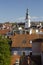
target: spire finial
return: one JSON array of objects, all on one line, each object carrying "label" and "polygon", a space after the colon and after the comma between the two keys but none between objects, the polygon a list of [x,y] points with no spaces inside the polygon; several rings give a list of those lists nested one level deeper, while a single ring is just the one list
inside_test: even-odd
[{"label": "spire finial", "polygon": [[27,7],[26,13],[28,14],[28,9]]},{"label": "spire finial", "polygon": [[26,14],[26,19],[28,19],[28,9],[27,7]]}]

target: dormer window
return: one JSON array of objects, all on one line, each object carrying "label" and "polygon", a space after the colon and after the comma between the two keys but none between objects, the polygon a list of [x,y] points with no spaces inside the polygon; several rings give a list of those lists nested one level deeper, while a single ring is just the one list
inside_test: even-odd
[{"label": "dormer window", "polygon": [[25,38],[22,42],[22,43],[26,43],[26,39]]}]

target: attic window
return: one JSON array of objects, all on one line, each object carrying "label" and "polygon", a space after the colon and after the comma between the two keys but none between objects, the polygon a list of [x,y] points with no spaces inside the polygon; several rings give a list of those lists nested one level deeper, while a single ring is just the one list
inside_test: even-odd
[{"label": "attic window", "polygon": [[22,42],[22,43],[26,43],[26,39],[25,38]]},{"label": "attic window", "polygon": [[30,40],[30,45],[32,42],[32,40]]}]

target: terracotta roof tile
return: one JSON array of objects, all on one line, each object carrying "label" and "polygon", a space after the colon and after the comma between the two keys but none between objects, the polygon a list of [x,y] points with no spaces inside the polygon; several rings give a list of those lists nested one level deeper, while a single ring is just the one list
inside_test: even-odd
[{"label": "terracotta roof tile", "polygon": [[20,56],[18,55],[12,55],[11,57],[11,61],[10,65],[11,65],[15,64],[16,60],[16,59],[20,59]]},{"label": "terracotta roof tile", "polygon": [[39,30],[43,32],[43,29],[41,29]]},{"label": "terracotta roof tile", "polygon": [[7,33],[8,31],[9,33],[9,29],[3,29],[5,30],[0,30],[0,34],[3,35]]},{"label": "terracotta roof tile", "polygon": [[[34,34],[31,35],[27,34],[19,34],[12,37],[12,47],[32,47],[32,44],[30,44],[30,40],[37,39],[37,38],[41,38],[42,37],[43,39],[43,36],[42,35]],[[26,43],[23,43],[24,40]]]},{"label": "terracotta roof tile", "polygon": [[29,42],[28,35],[21,34],[23,35],[15,35],[13,38],[12,48],[13,47],[29,47],[27,46],[31,47],[31,43],[30,45]]}]

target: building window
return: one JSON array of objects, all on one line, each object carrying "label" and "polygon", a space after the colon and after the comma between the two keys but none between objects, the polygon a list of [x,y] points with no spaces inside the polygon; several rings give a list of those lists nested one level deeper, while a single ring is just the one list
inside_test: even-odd
[{"label": "building window", "polygon": [[12,51],[13,56],[14,55],[17,55],[19,53],[16,51]]}]

